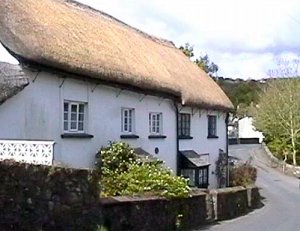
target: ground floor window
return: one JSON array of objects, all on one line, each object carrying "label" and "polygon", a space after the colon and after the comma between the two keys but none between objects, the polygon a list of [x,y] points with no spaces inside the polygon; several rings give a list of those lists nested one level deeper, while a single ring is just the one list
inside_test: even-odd
[{"label": "ground floor window", "polygon": [[198,177],[199,175],[199,183],[198,187],[203,188],[207,188],[209,183],[208,182],[208,167],[201,167],[203,168],[199,168],[198,172],[199,171]]},{"label": "ground floor window", "polygon": [[188,178],[188,185],[191,186],[196,186],[195,170],[196,169],[182,169],[181,171],[181,175],[186,178]]},{"label": "ground floor window", "polygon": [[188,178],[188,185],[192,187],[205,188],[207,188],[209,184],[209,166],[206,166],[202,167],[187,169],[182,169],[181,171],[181,175],[186,178]]}]

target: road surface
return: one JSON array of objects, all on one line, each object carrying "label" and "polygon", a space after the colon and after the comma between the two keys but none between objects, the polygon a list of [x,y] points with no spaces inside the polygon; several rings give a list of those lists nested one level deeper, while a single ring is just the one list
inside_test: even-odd
[{"label": "road surface", "polygon": [[246,160],[251,156],[253,157],[252,163],[257,167],[258,173],[257,186],[262,187],[261,194],[265,199],[263,200],[264,206],[260,209],[254,211],[244,216],[231,220],[222,222],[200,230],[223,231],[289,231],[300,230],[300,197],[299,180],[282,174],[276,170],[270,167],[269,161],[265,155],[261,145],[231,145],[229,151],[230,155]]}]

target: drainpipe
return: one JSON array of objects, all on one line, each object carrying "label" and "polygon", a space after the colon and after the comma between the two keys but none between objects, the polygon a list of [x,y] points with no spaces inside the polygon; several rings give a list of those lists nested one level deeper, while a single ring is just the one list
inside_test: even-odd
[{"label": "drainpipe", "polygon": [[177,152],[176,157],[176,175],[180,176],[180,160],[179,149],[179,145],[178,128],[178,114],[179,112],[178,107],[176,102],[174,100],[173,104],[174,103],[175,110],[176,116],[175,114],[176,122],[176,154]]},{"label": "drainpipe", "polygon": [[226,113],[225,125],[226,127],[226,158],[227,156],[226,161],[226,167],[227,165],[226,172],[226,186],[229,187],[229,163],[228,159],[229,153],[228,154],[229,150],[228,145],[229,145],[228,136],[228,131],[229,117],[229,113]]}]

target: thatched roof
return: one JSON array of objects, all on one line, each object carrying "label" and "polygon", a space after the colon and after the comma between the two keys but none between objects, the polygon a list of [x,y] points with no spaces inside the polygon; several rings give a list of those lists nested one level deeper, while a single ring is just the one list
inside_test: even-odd
[{"label": "thatched roof", "polygon": [[233,108],[232,104],[228,98],[215,82],[194,64],[178,49],[170,42],[156,38],[131,27],[106,14],[70,0],[1,0],[0,9],[0,42],[21,62],[28,61],[87,77],[120,84],[124,84],[144,90],[166,93],[179,98],[182,104],[186,105],[223,110],[227,111]]},{"label": "thatched roof", "polygon": [[25,88],[29,83],[29,78],[25,76],[21,69],[18,65],[14,65],[6,63],[1,63],[0,61],[0,105],[4,102],[9,98],[15,95]]}]

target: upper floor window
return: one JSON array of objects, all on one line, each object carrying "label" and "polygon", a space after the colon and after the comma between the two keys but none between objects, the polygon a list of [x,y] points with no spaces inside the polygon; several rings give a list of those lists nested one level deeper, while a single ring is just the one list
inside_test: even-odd
[{"label": "upper floor window", "polygon": [[216,137],[217,135],[217,117],[213,115],[209,115],[208,118],[208,137]]},{"label": "upper floor window", "polygon": [[187,113],[180,113],[178,116],[178,133],[179,137],[190,137],[191,121],[191,115]]},{"label": "upper floor window", "polygon": [[122,119],[121,130],[123,133],[133,133],[134,131],[134,109],[132,108],[123,108],[121,112],[122,116],[121,115]]},{"label": "upper floor window", "polygon": [[149,113],[149,130],[150,134],[158,135],[162,134],[162,113]]},{"label": "upper floor window", "polygon": [[64,104],[64,131],[67,132],[84,132],[85,128],[85,110],[86,104],[77,102],[65,101]]}]

